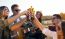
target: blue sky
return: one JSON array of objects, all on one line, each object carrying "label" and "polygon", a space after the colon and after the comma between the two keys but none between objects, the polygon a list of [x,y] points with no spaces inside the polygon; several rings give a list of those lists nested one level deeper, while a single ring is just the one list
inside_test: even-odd
[{"label": "blue sky", "polygon": [[23,11],[30,7],[32,5],[34,7],[35,11],[39,11],[38,10],[42,12],[44,16],[45,15],[52,15],[57,13],[58,15],[60,12],[64,12],[65,14],[65,0],[0,0],[0,6],[6,5],[4,6],[6,6],[10,9],[10,13],[9,15],[13,15],[12,14],[10,7],[12,6],[10,5],[17,4],[20,6],[21,11]]}]

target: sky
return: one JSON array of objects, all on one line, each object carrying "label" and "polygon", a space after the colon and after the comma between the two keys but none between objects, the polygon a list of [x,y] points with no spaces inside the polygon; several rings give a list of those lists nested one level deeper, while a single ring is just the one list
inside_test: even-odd
[{"label": "sky", "polygon": [[21,12],[27,9],[31,6],[36,10],[34,11],[40,11],[44,14],[42,15],[49,15],[58,14],[62,12],[65,13],[65,0],[0,0],[0,6],[4,6],[3,5],[8,7],[10,11],[9,15],[12,15],[11,9],[11,5],[16,4],[18,4],[20,9],[21,9]]}]

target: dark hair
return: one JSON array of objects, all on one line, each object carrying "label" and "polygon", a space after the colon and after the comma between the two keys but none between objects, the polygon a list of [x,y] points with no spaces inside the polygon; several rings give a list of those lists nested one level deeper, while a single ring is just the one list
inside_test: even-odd
[{"label": "dark hair", "polygon": [[0,19],[2,16],[3,11],[5,8],[9,8],[5,6],[1,6],[0,9]]},{"label": "dark hair", "polygon": [[11,8],[12,12],[14,8],[19,6],[16,4],[12,5]]},{"label": "dark hair", "polygon": [[41,11],[37,11],[36,14],[37,16],[37,13],[40,13],[40,18],[38,19],[41,23],[42,19],[42,15]]},{"label": "dark hair", "polygon": [[55,16],[59,19],[61,19],[61,16],[59,14],[55,14],[52,16]]},{"label": "dark hair", "polygon": [[65,39],[65,21],[62,21],[61,25],[63,34],[64,38]]}]

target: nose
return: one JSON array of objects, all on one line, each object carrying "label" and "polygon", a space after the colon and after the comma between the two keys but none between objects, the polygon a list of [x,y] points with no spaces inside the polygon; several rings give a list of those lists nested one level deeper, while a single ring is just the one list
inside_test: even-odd
[{"label": "nose", "polygon": [[5,13],[8,14],[9,14],[9,12]]}]

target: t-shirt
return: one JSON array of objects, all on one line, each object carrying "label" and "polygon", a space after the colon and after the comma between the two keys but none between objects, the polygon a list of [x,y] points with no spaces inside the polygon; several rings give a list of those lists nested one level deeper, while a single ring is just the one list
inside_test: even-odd
[{"label": "t-shirt", "polygon": [[55,31],[52,31],[46,28],[45,27],[42,31],[42,33],[46,35],[47,36],[49,36],[53,38],[53,39],[57,39],[57,35]]}]

